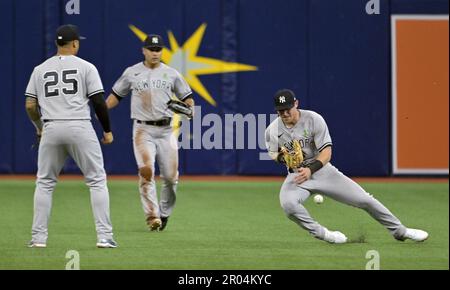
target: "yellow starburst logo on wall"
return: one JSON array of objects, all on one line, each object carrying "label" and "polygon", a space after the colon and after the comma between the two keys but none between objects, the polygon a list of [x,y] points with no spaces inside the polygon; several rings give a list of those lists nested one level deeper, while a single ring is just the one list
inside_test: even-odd
[{"label": "yellow starburst logo on wall", "polygon": [[[198,78],[199,75],[203,75],[245,71],[253,71],[257,70],[257,67],[243,64],[227,62],[221,60],[198,56],[197,55],[206,27],[204,22],[191,36],[184,44],[180,47],[172,32],[168,30],[170,49],[166,48],[163,49],[162,60],[163,62],[176,69],[184,76],[190,87],[209,103],[214,106],[216,106],[216,102]],[[129,25],[130,28],[142,42],[147,36],[147,34],[133,25]]]}]

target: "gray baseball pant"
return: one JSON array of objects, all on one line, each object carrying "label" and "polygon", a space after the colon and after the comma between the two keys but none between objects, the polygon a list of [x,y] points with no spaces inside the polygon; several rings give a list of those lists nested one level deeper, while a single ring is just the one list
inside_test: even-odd
[{"label": "gray baseball pant", "polygon": [[283,209],[288,217],[315,237],[319,239],[324,239],[325,232],[324,227],[312,218],[306,209],[303,204],[312,193],[319,193],[329,197],[339,202],[359,208],[364,210],[382,225],[389,230],[390,234],[399,239],[404,236],[406,229],[402,224],[399,219],[392,214],[387,208],[355,182],[343,174],[328,162],[323,168],[314,173],[310,179],[299,185],[295,183],[294,178],[297,173],[289,173],[282,186],[280,192],[280,202]]},{"label": "gray baseball pant", "polygon": [[109,194],[107,186],[106,175],[103,165],[103,158],[101,148],[98,139],[90,121],[88,120],[73,120],[71,121],[54,121],[45,123],[43,133],[39,147],[37,180],[34,196],[34,215],[32,229],[32,241],[38,243],[46,243],[48,236],[48,227],[52,203],[52,195],[60,172],[68,156],[72,157],[84,175],[86,183],[90,190],[91,202],[98,239],[111,239],[113,235],[110,218],[109,199]]},{"label": "gray baseball pant", "polygon": [[[178,143],[173,129],[169,126],[160,127],[144,124],[140,124],[135,121],[133,127],[133,145],[135,157],[139,170],[139,188],[142,206],[147,220],[163,217],[168,217],[172,214],[176,201],[176,194],[179,176],[178,169]],[[158,164],[163,183],[160,195],[160,200],[158,204],[158,200],[155,179],[155,160]]]}]

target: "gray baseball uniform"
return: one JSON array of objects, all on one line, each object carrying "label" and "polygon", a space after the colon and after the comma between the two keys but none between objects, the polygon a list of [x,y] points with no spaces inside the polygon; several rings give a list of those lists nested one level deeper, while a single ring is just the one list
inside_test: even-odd
[{"label": "gray baseball uniform", "polygon": [[[394,215],[376,199],[356,183],[336,169],[331,163],[327,163],[324,167],[313,174],[310,179],[298,185],[294,180],[296,173],[289,172],[280,190],[280,199],[281,205],[287,216],[318,239],[324,239],[325,232],[323,226],[313,219],[303,205],[311,193],[319,193],[346,204],[363,209],[389,230],[394,237],[399,238],[404,236],[406,229]],[[275,156],[283,146],[290,148],[293,140],[300,140],[306,164],[314,160],[321,150],[333,144],[325,121],[316,111],[300,110],[300,119],[293,128],[287,128],[279,117],[273,121],[266,130],[265,134],[266,144],[270,155]]]},{"label": "gray baseball uniform", "polygon": [[112,228],[109,211],[109,195],[106,180],[106,175],[103,165],[103,157],[97,136],[90,121],[89,97],[102,92],[103,88],[101,80],[97,70],[94,65],[75,56],[54,56],[35,68],[32,74],[25,93],[27,97],[37,98],[40,108],[44,125],[42,136],[39,148],[36,188],[34,195],[34,216],[32,230],[32,241],[45,244],[48,237],[48,224],[51,210],[52,194],[61,170],[68,156],[72,157],[84,174],[85,180],[90,189],[91,199],[98,239],[112,239]]},{"label": "gray baseball uniform", "polygon": [[[192,94],[190,87],[178,71],[162,63],[156,69],[147,68],[142,62],[128,68],[113,86],[113,92],[120,97],[126,97],[131,91],[131,117],[134,121],[133,128],[133,141],[134,153],[140,173],[139,187],[143,209],[148,221],[157,218],[170,216],[174,208],[176,196],[176,189],[178,181],[178,145],[171,125],[159,126],[148,125],[140,121],[156,121],[171,118],[174,113],[167,108],[167,102],[172,98],[173,94],[179,99],[183,101]],[[154,177],[155,162],[157,160],[163,182],[159,205],[158,201]]]}]

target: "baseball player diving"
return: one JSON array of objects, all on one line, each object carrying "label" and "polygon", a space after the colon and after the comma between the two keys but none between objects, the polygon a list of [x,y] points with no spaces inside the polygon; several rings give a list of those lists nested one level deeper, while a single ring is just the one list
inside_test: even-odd
[{"label": "baseball player diving", "polygon": [[93,105],[96,115],[103,128],[103,144],[109,144],[113,142],[113,135],[111,131],[107,107],[103,98],[104,92],[101,80],[96,67],[92,64],[76,56],[80,46],[80,37],[77,27],[73,25],[63,25],[57,29],[56,36],[57,54],[34,68],[26,90],[26,110],[29,117],[36,128],[37,135],[40,140],[38,158],[38,168],[36,186],[34,197],[34,215],[32,229],[32,238],[28,247],[45,248],[47,244],[48,228],[52,202],[52,196],[58,177],[67,157],[71,156],[83,173],[86,183],[90,190],[91,200],[98,240],[96,246],[100,248],[114,248],[118,246],[113,239],[113,232],[110,218],[109,195],[100,144],[91,123],[89,102]]},{"label": "baseball player diving", "polygon": [[277,162],[285,164],[289,172],[280,190],[280,203],[287,217],[309,232],[315,238],[331,243],[347,243],[347,238],[342,232],[329,230],[313,219],[303,205],[309,196],[313,193],[320,193],[342,203],[363,209],[387,229],[394,238],[401,241],[408,239],[419,242],[428,239],[428,233],[422,230],[406,228],[387,208],[356,183],[336,169],[330,162],[332,153],[332,141],[325,121],[322,116],[313,111],[298,109],[299,102],[291,90],[284,89],[277,92],[274,99],[276,110],[279,116],[267,128],[265,134],[266,146],[272,159]]},{"label": "baseball player diving", "polygon": [[[113,86],[112,91],[106,101],[108,108],[111,109],[118,105],[121,100],[131,92],[131,119],[133,119],[133,146],[139,174],[139,190],[146,221],[151,231],[160,231],[164,230],[175,205],[178,179],[178,149],[177,138],[172,127],[174,126],[172,118],[175,112],[186,115],[188,118],[192,118],[194,105],[192,91],[187,83],[178,71],[161,62],[163,43],[161,36],[153,34],[147,36],[142,50],[145,60],[127,68]],[[158,164],[163,183],[158,204],[155,180],[155,160]],[[177,99],[173,99],[174,94]]]}]

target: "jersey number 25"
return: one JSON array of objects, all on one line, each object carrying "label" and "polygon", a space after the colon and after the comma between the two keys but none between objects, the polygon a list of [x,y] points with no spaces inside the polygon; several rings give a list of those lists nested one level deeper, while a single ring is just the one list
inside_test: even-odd
[{"label": "jersey number 25", "polygon": [[[45,97],[52,97],[59,96],[60,93],[59,88],[53,88],[59,85],[59,77],[58,72],[55,71],[45,72],[44,76],[45,84],[44,83],[45,93]],[[70,78],[71,75],[77,75],[79,71],[75,70],[65,70],[61,72],[62,74],[62,81],[63,83],[62,88],[62,92],[67,95],[76,94],[78,93],[78,82],[76,78]]]}]

